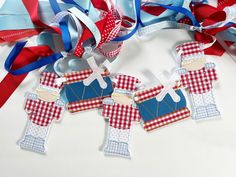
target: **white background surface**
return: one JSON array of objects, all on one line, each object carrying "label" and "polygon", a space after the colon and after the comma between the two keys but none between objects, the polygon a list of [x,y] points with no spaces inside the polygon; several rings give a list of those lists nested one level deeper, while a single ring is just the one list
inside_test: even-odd
[{"label": "white background surface", "polygon": [[[0,111],[0,177],[71,177],[75,176],[86,177],[158,177],[207,177],[211,176],[218,177],[236,177],[236,119],[235,115],[236,111],[235,101],[236,79],[235,75],[236,69],[236,64],[226,53],[222,58],[214,57],[213,60],[217,66],[220,80],[215,86],[214,92],[218,106],[222,114],[222,119],[205,121],[197,123],[189,119],[160,129],[148,134],[138,125],[133,128],[132,133],[131,146],[132,156],[132,160],[112,157],[105,157],[99,149],[103,141],[106,121],[99,115],[97,110],[89,111],[76,114],[65,113],[63,119],[60,123],[54,123],[49,138],[47,155],[42,155],[22,150],[16,144],[23,132],[27,120],[27,116],[23,109],[24,99],[24,95],[26,91],[32,91],[38,81],[38,72],[32,72]],[[170,71],[176,65],[171,54],[172,47],[177,43],[190,40],[191,39],[188,33],[182,30],[168,30],[156,33],[154,38],[142,41],[135,39],[126,42],[119,58],[117,62],[114,63],[113,72],[134,75],[148,82],[145,74],[147,70],[157,73],[164,70]],[[0,47],[1,60],[0,61],[0,78],[2,79],[5,74],[3,67],[3,62],[10,50],[7,46]]]}]

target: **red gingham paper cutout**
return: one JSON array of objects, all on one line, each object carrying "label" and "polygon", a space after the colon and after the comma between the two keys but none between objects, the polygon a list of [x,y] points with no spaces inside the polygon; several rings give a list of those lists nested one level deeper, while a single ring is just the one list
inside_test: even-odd
[{"label": "red gingham paper cutout", "polygon": [[182,50],[181,57],[181,59],[185,59],[183,58],[196,55],[204,55],[204,51],[202,47],[202,43],[195,41],[191,42],[189,42],[179,45],[176,47],[176,51],[179,52],[181,50]]},{"label": "red gingham paper cutout", "polygon": [[137,84],[141,82],[136,78],[131,76],[125,75],[119,75],[114,78],[117,79],[117,82],[115,82],[114,88],[117,89],[127,90],[132,91],[136,91],[137,89]]},{"label": "red gingham paper cutout", "polygon": [[[163,85],[161,85],[148,89],[144,89],[146,90],[140,91],[135,93],[135,102],[138,103],[139,103],[152,98],[157,96],[161,91],[164,88]],[[181,86],[180,85],[176,85],[172,88],[176,90],[177,89]]]},{"label": "red gingham paper cutout", "polygon": [[207,68],[203,67],[202,69],[193,71],[189,71],[185,74],[181,75],[181,84],[188,89],[190,93],[195,93],[199,94],[207,92],[213,88],[212,83],[212,82],[217,80],[217,76],[216,71],[214,68]]},{"label": "red gingham paper cutout", "polygon": [[139,112],[140,111],[136,108],[134,108],[130,105],[125,105],[117,104],[111,105],[103,104],[103,108],[102,115],[105,117],[109,118],[109,125],[115,128],[122,129],[130,129],[132,121],[136,121],[139,122],[141,118]]},{"label": "red gingham paper cutout", "polygon": [[67,107],[69,112],[73,113],[86,110],[97,108],[101,108],[102,106],[102,101],[103,99],[108,97],[109,96],[105,96],[103,97],[95,98],[87,100],[80,101],[76,102],[68,103]]},{"label": "red gingham paper cutout", "polygon": [[26,100],[25,109],[27,112],[30,120],[34,123],[41,126],[46,126],[51,123],[54,119],[60,119],[62,115],[62,113],[64,109],[63,107],[57,106],[56,107],[55,102],[48,102],[40,100],[39,99],[35,100],[28,99]]},{"label": "red gingham paper cutout", "polygon": [[[81,81],[89,77],[92,73],[93,72],[92,69],[84,69],[86,70],[79,71],[68,73],[67,73],[63,76],[67,79],[66,80],[65,84],[68,84]],[[109,75],[110,74],[108,70],[105,70],[102,74],[103,77],[105,77]]]},{"label": "red gingham paper cutout", "polygon": [[40,74],[42,75],[42,76],[40,80],[40,84],[46,86],[51,87],[57,89],[61,89],[62,87],[62,83],[61,85],[57,85],[55,81],[55,79],[59,78],[59,76],[57,74],[49,72],[44,72]]},{"label": "red gingham paper cutout", "polygon": [[182,109],[181,109],[172,113],[168,114],[164,116],[158,117],[149,121],[144,123],[143,126],[146,131],[151,131],[153,130],[169,124],[179,121],[183,119],[191,117],[190,116],[190,110],[188,108],[184,108]]}]

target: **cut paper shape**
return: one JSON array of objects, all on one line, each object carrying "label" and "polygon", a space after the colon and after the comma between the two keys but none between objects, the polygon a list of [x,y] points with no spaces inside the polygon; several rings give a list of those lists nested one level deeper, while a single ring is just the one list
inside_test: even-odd
[{"label": "cut paper shape", "polygon": [[104,80],[102,76],[102,72],[103,74],[104,70],[109,69],[111,64],[110,63],[108,60],[105,60],[99,67],[96,63],[95,59],[92,57],[91,57],[87,59],[87,61],[90,67],[93,71],[91,75],[85,79],[84,80],[83,82],[85,86],[89,86],[94,80],[97,80],[101,88],[103,89],[107,88],[107,84]]},{"label": "cut paper shape", "polygon": [[37,89],[37,94],[32,93],[28,93],[26,96],[25,112],[26,111],[28,115],[28,121],[23,138],[20,140],[19,144],[21,148],[39,153],[46,153],[46,142],[51,125],[54,120],[59,120],[62,116],[64,109],[65,104],[60,98],[60,92],[62,85],[58,86],[55,82],[55,79],[60,77],[54,73],[44,72],[43,71],[39,86]]},{"label": "cut paper shape", "polygon": [[176,73],[173,74],[169,77],[171,78],[165,78],[163,74],[159,74],[159,78],[158,79],[161,83],[163,85],[163,89],[161,91],[156,97],[157,101],[160,102],[162,101],[167,94],[169,94],[174,102],[178,102],[180,101],[180,97],[179,96],[175,91],[173,88],[176,84]]},{"label": "cut paper shape", "polygon": [[86,110],[103,107],[102,106],[102,100],[105,98],[110,96],[113,91],[112,82],[110,78],[109,77],[110,73],[106,70],[101,73],[101,75],[103,78],[104,82],[106,82],[107,86],[105,89],[101,88],[97,80],[92,81],[87,87],[84,83],[83,80],[88,78],[93,72],[93,70],[91,69],[83,69],[85,70],[70,72],[72,73],[66,73],[61,77],[66,79],[65,80],[64,85],[64,90],[66,97],[68,101],[67,107],[69,112],[73,113]]},{"label": "cut paper shape", "polygon": [[204,53],[204,44],[197,42],[187,42],[176,47],[177,52],[180,54],[181,68],[177,70],[181,77],[181,85],[189,91],[190,95],[193,112],[192,119],[197,120],[202,120],[215,117],[220,117],[220,113],[216,105],[213,93],[212,92],[213,86],[213,82],[217,80],[217,76],[214,63],[206,63],[206,57]]},{"label": "cut paper shape", "polygon": [[139,110],[143,123],[143,128],[148,132],[178,121],[185,119],[190,117],[190,111],[187,107],[186,104],[186,100],[182,92],[179,88],[179,84],[175,84],[173,88],[174,91],[178,96],[180,98],[178,102],[175,102],[168,92],[162,100],[163,101],[159,101],[155,98],[160,94],[161,94],[165,86],[161,85],[157,86],[137,92],[135,94],[135,101]]},{"label": "cut paper shape", "polygon": [[[103,150],[106,155],[118,156],[127,158],[131,157],[129,148],[130,130],[133,122],[140,122],[140,116],[139,112],[134,103],[133,98],[133,93],[138,89],[137,85],[141,82],[136,78],[131,76],[123,75],[119,75],[115,77],[114,92],[112,93],[111,98],[107,98],[103,100],[103,109],[102,114],[104,117],[109,119],[109,124],[107,134],[107,138]],[[124,99],[125,101],[120,101]]]}]

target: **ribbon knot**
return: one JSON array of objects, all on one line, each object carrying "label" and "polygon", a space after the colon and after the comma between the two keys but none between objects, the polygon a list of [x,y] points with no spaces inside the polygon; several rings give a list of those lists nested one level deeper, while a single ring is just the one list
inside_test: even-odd
[{"label": "ribbon knot", "polygon": [[102,75],[104,73],[105,69],[110,69],[110,62],[107,60],[105,60],[99,67],[97,64],[94,58],[92,57],[91,57],[87,59],[87,61],[90,67],[93,71],[91,75],[87,78],[83,80],[84,85],[87,86],[91,84],[94,80],[97,80],[101,88],[103,89],[107,88],[107,84],[103,78]]},{"label": "ribbon knot", "polygon": [[164,99],[167,94],[169,94],[174,102],[179,102],[180,100],[180,96],[175,92],[174,88],[176,85],[176,74],[172,74],[170,78],[168,79],[162,74],[160,74],[160,76],[158,80],[162,83],[163,87],[163,88],[160,93],[156,96],[157,101],[160,102]]}]

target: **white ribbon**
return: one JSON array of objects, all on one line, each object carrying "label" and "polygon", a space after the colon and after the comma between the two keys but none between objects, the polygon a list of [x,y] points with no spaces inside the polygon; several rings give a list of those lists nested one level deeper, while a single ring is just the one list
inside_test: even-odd
[{"label": "white ribbon", "polygon": [[220,44],[225,50],[232,59],[236,62],[236,56],[234,52],[235,47],[234,49],[233,46],[228,47],[227,45],[220,35],[221,34],[217,34],[216,36],[217,40]]},{"label": "white ribbon", "polygon": [[226,7],[225,6],[224,10],[227,15],[226,20],[228,22],[235,20],[233,19],[236,19],[236,5],[232,5],[234,6]]},{"label": "white ribbon", "polygon": [[192,31],[201,31],[204,29],[209,29],[218,27],[222,27],[223,26],[229,22],[234,21],[232,20],[236,19],[236,5],[235,5],[233,6],[232,6],[224,8],[224,10],[226,14],[226,20],[224,21],[219,22],[212,25],[207,26],[203,27],[202,26],[198,27],[185,24],[177,23],[173,21],[165,21],[150,25],[147,26],[142,28],[138,29],[138,33],[137,33],[139,37],[152,33],[156,32],[158,30],[172,28],[181,28]]},{"label": "white ribbon", "polygon": [[[70,33],[72,39],[72,43],[73,47],[75,47],[77,42],[77,40],[75,41],[74,39],[79,39],[81,37],[83,30],[82,26],[79,20],[72,12],[68,11],[62,11],[60,12],[53,18],[52,23],[56,23],[57,24],[64,18],[67,16],[69,16],[72,21],[73,24],[69,23],[68,24],[69,29],[68,27],[68,29]],[[72,30],[74,30],[73,28],[75,27],[75,31]]]},{"label": "white ribbon", "polygon": [[92,57],[91,57],[87,59],[87,61],[90,67],[93,71],[93,73],[87,78],[83,80],[84,85],[87,86],[91,84],[94,80],[97,80],[101,88],[103,89],[107,88],[107,84],[104,80],[102,76],[103,72],[104,72],[105,68],[109,70],[110,68],[110,62],[107,60],[105,60],[99,67],[96,63],[95,59]]},{"label": "white ribbon", "polygon": [[235,18],[236,20],[236,5],[232,5],[234,6],[227,7],[222,10],[226,13],[226,19],[223,21],[218,22],[212,25],[206,26],[202,28],[204,29],[209,29],[218,27],[222,27],[229,22],[232,22]]},{"label": "white ribbon", "polygon": [[168,79],[162,74],[161,73],[158,79],[162,84],[164,87],[161,91],[156,97],[157,101],[160,102],[164,99],[167,94],[169,94],[173,100],[174,102],[178,102],[180,101],[180,97],[175,91],[173,88],[176,84],[176,76],[177,78],[176,74],[172,74],[172,76]]},{"label": "white ribbon", "polygon": [[211,47],[216,41],[216,37],[211,35],[210,35],[212,38],[212,42],[211,43],[203,44],[202,47],[203,50]]}]

